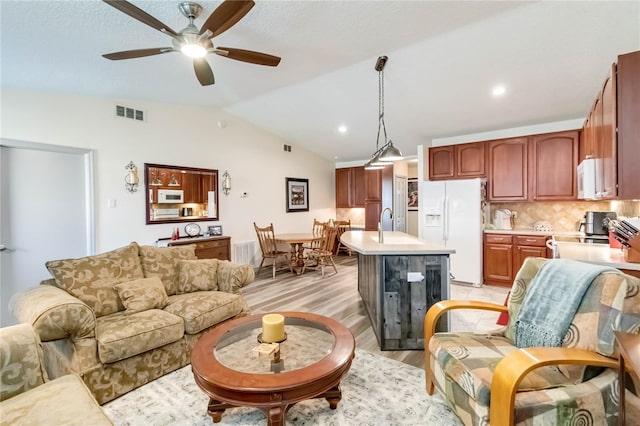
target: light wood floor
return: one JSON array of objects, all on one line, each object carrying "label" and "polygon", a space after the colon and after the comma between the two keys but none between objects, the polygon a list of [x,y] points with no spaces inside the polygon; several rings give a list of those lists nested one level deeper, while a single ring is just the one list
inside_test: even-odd
[{"label": "light wood floor", "polygon": [[[395,359],[420,368],[424,367],[424,351],[380,351],[378,344],[362,301],[357,290],[357,256],[352,256],[334,256],[338,271],[336,275],[331,268],[325,268],[325,277],[322,279],[320,272],[312,270],[300,276],[291,273],[286,269],[276,273],[276,279],[272,279],[271,267],[263,267],[253,283],[244,288],[244,293],[252,313],[264,313],[278,311],[296,311],[311,312],[336,319],[349,327],[355,338],[357,347],[387,357]],[[464,315],[451,316],[451,330],[484,331],[496,328],[497,314],[477,311],[466,311]],[[472,299],[500,303],[504,302],[508,289],[500,287],[484,286],[480,288],[451,285],[451,299]]]}]

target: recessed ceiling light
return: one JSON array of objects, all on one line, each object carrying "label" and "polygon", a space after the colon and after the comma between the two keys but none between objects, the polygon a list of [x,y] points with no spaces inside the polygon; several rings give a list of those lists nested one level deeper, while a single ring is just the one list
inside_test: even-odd
[{"label": "recessed ceiling light", "polygon": [[348,127],[345,125],[341,125],[338,127],[338,131],[341,133],[346,133],[348,131]]},{"label": "recessed ceiling light", "polygon": [[497,86],[495,86],[492,91],[493,96],[501,96],[505,94],[506,92],[506,87],[501,85]]}]

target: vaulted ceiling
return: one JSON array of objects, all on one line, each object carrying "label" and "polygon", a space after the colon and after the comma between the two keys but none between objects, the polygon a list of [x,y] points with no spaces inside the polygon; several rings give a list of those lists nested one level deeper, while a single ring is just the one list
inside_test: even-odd
[{"label": "vaulted ceiling", "polygon": [[[101,54],[124,50],[170,46],[170,38],[98,0],[1,1],[1,87],[185,104],[220,107],[285,139],[294,146],[303,146],[335,161],[367,159],[375,149],[378,120],[378,73],[373,69],[378,55],[390,57],[385,69],[385,122],[390,138],[407,155],[415,155],[417,145],[428,143],[430,139],[584,117],[616,55],[640,49],[640,1],[259,1],[240,22],[213,40],[218,45],[259,51],[282,57],[280,66],[273,68],[239,62],[211,54],[207,58],[216,77],[216,85],[202,87],[195,78],[190,59],[177,53],[120,61],[105,60]],[[130,1],[177,31],[189,22],[178,11],[178,1]],[[221,1],[199,1],[204,10],[195,23],[199,27]],[[507,86],[505,96],[495,99],[490,92],[497,83]],[[349,127],[346,133],[337,132],[339,124]]]}]

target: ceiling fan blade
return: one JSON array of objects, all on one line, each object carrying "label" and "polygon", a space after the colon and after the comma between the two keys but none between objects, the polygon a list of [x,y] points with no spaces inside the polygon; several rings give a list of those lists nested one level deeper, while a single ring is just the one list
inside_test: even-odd
[{"label": "ceiling fan blade", "polygon": [[124,13],[157,30],[162,32],[162,30],[173,36],[178,35],[175,31],[157,19],[146,12],[125,0],[102,0],[106,3]]},{"label": "ceiling fan blade", "polygon": [[203,58],[198,58],[193,60],[194,70],[198,80],[202,86],[213,85],[215,82],[213,73],[210,66],[207,61]]},{"label": "ceiling fan blade", "polygon": [[142,49],[123,51],[106,54],[101,55],[106,59],[115,60],[129,59],[150,56],[174,51],[172,48],[167,47],[163,48],[156,48]]},{"label": "ceiling fan blade", "polygon": [[282,59],[279,57],[259,52],[233,48],[217,47],[215,53],[222,56],[225,56],[232,59],[245,62],[268,66],[277,66]]},{"label": "ceiling fan blade", "polygon": [[251,0],[244,1],[225,0],[219,7],[215,9],[205,22],[200,30],[200,34],[202,34],[207,30],[211,31],[212,34],[209,38],[217,36],[230,28],[234,25],[248,13],[255,4],[255,2]]}]

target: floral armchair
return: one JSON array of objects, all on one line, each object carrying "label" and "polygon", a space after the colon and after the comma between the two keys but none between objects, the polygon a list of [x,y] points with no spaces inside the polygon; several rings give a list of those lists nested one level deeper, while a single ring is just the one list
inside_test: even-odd
[{"label": "floral armchair", "polygon": [[[614,271],[600,272],[585,292],[560,347],[535,347],[519,348],[514,344],[516,322],[532,280],[547,259],[528,258],[516,276],[507,306],[475,301],[442,301],[432,307],[425,316],[425,363],[427,392],[432,395],[436,386],[465,425],[495,425],[616,424],[619,414],[618,365],[618,351],[613,333],[616,329],[637,334],[640,327],[640,279]],[[435,333],[435,325],[441,314],[454,309],[478,309],[509,313],[509,322],[506,327],[487,334],[464,333]],[[627,420],[640,424],[638,414],[639,400],[627,390]]]}]

